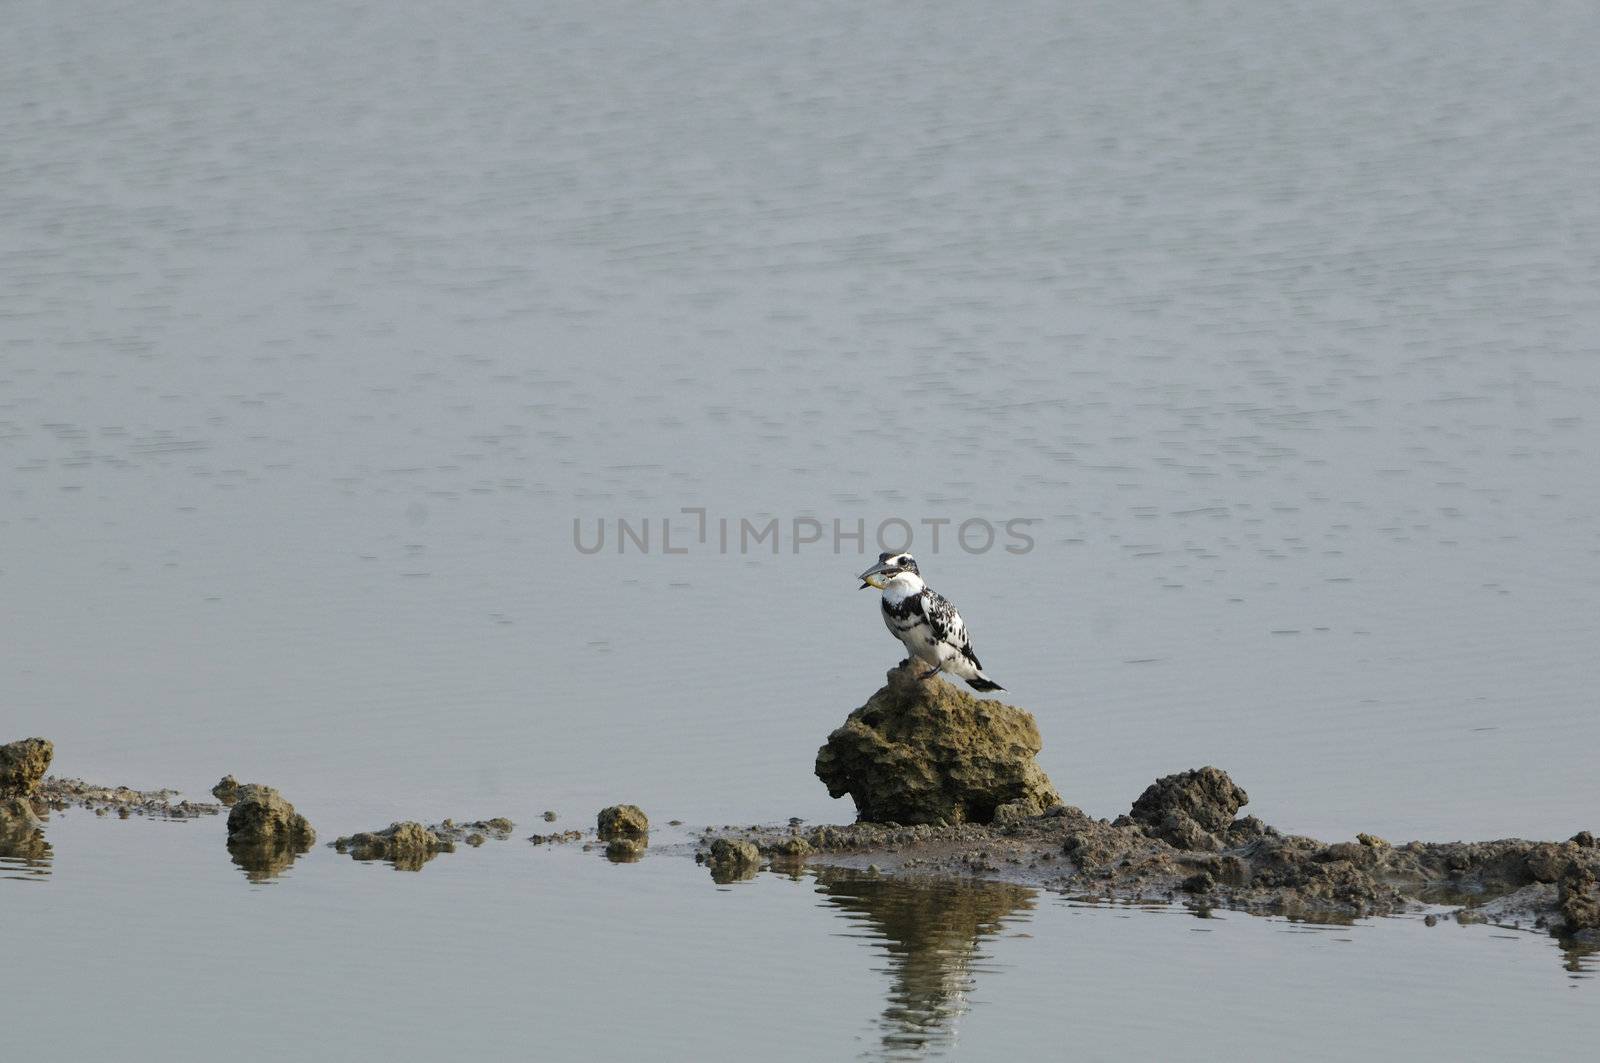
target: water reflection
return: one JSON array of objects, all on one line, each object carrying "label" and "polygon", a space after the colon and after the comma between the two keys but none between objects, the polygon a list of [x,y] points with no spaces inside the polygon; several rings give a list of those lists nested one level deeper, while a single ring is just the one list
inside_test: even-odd
[{"label": "water reflection", "polygon": [[12,815],[4,806],[0,806],[0,877],[10,878],[27,881],[48,876],[52,857],[52,848],[47,841],[37,819],[20,811]]},{"label": "water reflection", "polygon": [[262,844],[244,844],[229,842],[227,847],[232,862],[242,870],[247,880],[253,883],[269,883],[284,874],[298,858],[310,849],[308,845],[296,845],[284,838]]},{"label": "water reflection", "polygon": [[911,881],[881,878],[852,871],[819,869],[816,890],[887,952],[892,983],[880,1022],[885,1057],[909,1059],[955,1039],[957,1021],[966,1012],[976,973],[986,969],[980,943],[1034,908],[1037,890],[1003,883]]}]

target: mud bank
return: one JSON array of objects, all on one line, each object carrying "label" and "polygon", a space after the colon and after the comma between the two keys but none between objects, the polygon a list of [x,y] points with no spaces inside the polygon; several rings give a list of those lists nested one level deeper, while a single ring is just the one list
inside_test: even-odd
[{"label": "mud bank", "polygon": [[1038,887],[1085,899],[1178,902],[1197,908],[1223,907],[1304,918],[1358,917],[1449,906],[1459,918],[1550,932],[1582,944],[1600,945],[1600,847],[1587,831],[1564,843],[1513,840],[1392,845],[1368,834],[1334,844],[1281,832],[1252,816],[1233,817],[1245,794],[1215,767],[1158,779],[1124,817],[1097,820],[1075,807],[1060,804],[1036,815],[1003,809],[994,824],[796,826],[707,831],[697,843],[697,858],[710,864],[719,843],[748,842],[780,870],[798,864],[900,875],[974,879]]},{"label": "mud bank", "polygon": [[359,861],[386,861],[397,870],[418,871],[438,854],[455,852],[459,843],[475,848],[490,840],[506,840],[516,825],[504,816],[491,819],[460,822],[450,819],[428,826],[412,821],[395,822],[385,829],[357,833],[328,843],[330,847]]}]

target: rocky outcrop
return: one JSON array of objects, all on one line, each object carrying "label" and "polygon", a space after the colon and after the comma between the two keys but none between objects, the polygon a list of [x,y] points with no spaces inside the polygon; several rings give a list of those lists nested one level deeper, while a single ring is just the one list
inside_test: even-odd
[{"label": "rocky outcrop", "polygon": [[1248,794],[1219,769],[1209,766],[1160,778],[1149,786],[1132,805],[1128,818],[1144,828],[1147,835],[1166,841],[1176,848],[1193,851],[1219,850],[1227,846],[1228,840],[1222,836],[1233,824],[1238,810],[1248,802]]},{"label": "rocky outcrop", "polygon": [[239,786],[236,800],[227,819],[227,846],[235,864],[241,867],[252,881],[265,881],[278,875],[314,844],[316,835],[308,821],[272,787],[255,784]]},{"label": "rocky outcrop", "polygon": [[394,822],[384,830],[359,833],[338,839],[331,844],[338,852],[350,854],[356,860],[382,860],[391,862],[397,870],[418,871],[439,852],[454,852],[454,843],[415,821]]},{"label": "rocky outcrop", "polygon": [[0,798],[26,798],[31,796],[48,769],[53,755],[53,745],[49,740],[41,738],[28,738],[0,746]]},{"label": "rocky outcrop", "polygon": [[211,790],[212,795],[225,805],[230,806],[237,802],[240,785],[234,776],[230,774],[224,776]]},{"label": "rocky outcrop", "polygon": [[609,841],[627,838],[641,838],[648,835],[649,827],[648,818],[642,809],[634,805],[624,804],[607,807],[599,812],[597,819],[597,833],[601,839]]},{"label": "rocky outcrop", "polygon": [[239,787],[237,799],[228,816],[227,825],[229,843],[243,845],[284,843],[304,851],[315,843],[315,832],[307,820],[275,789],[266,785],[248,784]]},{"label": "rocky outcrop", "polygon": [[52,759],[54,746],[48,739],[30,738],[0,745],[0,854],[21,853],[36,846],[43,838],[35,836],[40,823],[31,800]]},{"label": "rocky outcrop", "polygon": [[1036,812],[1061,803],[1060,797],[1034,759],[1043,745],[1034,718],[1027,712],[995,700],[981,699],[940,680],[919,680],[920,667],[904,661],[888,673],[887,684],[847,718],[817,753],[815,771],[835,799],[850,794],[862,822],[913,824],[990,823],[1000,807],[1022,802],[1022,809]]}]

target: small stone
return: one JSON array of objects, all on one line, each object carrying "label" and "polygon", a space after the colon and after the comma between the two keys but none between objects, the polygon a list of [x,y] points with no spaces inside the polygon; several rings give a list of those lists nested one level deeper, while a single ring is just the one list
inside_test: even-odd
[{"label": "small stone", "polygon": [[303,852],[315,842],[315,831],[304,817],[272,787],[254,784],[238,787],[236,801],[229,815],[227,823],[229,844],[248,845],[282,842]]},{"label": "small stone", "polygon": [[1215,880],[1209,872],[1201,871],[1183,880],[1181,887],[1184,891],[1193,894],[1212,892],[1216,884]]},{"label": "small stone", "polygon": [[230,806],[236,802],[240,785],[236,778],[230,774],[224,776],[211,790],[212,795],[225,805]]},{"label": "small stone", "polygon": [[1425,926],[1432,927],[1437,926],[1438,922],[1437,916],[1433,914],[1429,914],[1425,916],[1424,921]]},{"label": "small stone", "polygon": [[640,837],[648,834],[649,824],[647,816],[638,806],[625,804],[606,807],[597,816],[597,832],[604,841],[627,837]]},{"label": "small stone", "polygon": [[556,812],[552,810],[547,810],[542,813],[542,818],[547,822],[555,822],[558,817]]}]

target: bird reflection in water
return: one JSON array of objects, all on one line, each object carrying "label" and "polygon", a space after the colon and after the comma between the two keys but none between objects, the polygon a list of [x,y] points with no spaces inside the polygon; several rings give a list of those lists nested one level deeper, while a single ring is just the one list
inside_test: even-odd
[{"label": "bird reflection in water", "polygon": [[888,1058],[915,1058],[931,1048],[954,1041],[956,1023],[966,1011],[976,974],[986,970],[982,940],[999,934],[1008,924],[1025,920],[1034,906],[1037,890],[1004,883],[889,879],[854,871],[819,869],[816,874],[817,892],[859,929],[854,935],[870,939],[887,953],[892,984],[881,1020],[884,1055]]}]

